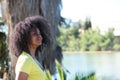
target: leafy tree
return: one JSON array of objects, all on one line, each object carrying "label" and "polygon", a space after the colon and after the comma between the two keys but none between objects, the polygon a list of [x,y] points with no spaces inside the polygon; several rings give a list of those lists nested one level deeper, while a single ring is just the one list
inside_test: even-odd
[{"label": "leafy tree", "polygon": [[68,30],[64,28],[60,27],[59,28],[60,34],[58,36],[57,40],[57,44],[58,44],[63,47],[62,48],[64,51],[66,48],[67,46],[68,48],[68,41],[67,43],[68,39]]},{"label": "leafy tree", "polygon": [[113,33],[114,29],[110,28],[105,34],[103,37],[101,45],[102,48],[105,48],[102,50],[113,50],[114,41],[115,37]]},{"label": "leafy tree", "polygon": [[73,24],[71,19],[62,18],[60,24],[60,26],[58,27],[70,28]]},{"label": "leafy tree", "polygon": [[83,30],[83,27],[84,29],[83,24],[81,20],[80,20],[76,23],[78,24],[78,28],[82,28]]},{"label": "leafy tree", "polygon": [[86,51],[93,50],[100,50],[100,48],[101,36],[99,31],[91,30],[93,29],[89,29],[84,32],[86,33],[80,34],[80,41],[81,49],[79,50],[83,50],[85,51],[88,50]]},{"label": "leafy tree", "polygon": [[119,51],[120,51],[120,44],[114,44],[113,49]]},{"label": "leafy tree", "polygon": [[91,28],[92,25],[90,20],[87,16],[85,23],[84,24],[84,29],[87,30],[90,28]]},{"label": "leafy tree", "polygon": [[116,50],[120,50],[120,36],[116,36],[114,40],[114,44],[113,49]]},{"label": "leafy tree", "polygon": [[[114,29],[111,28],[104,34],[103,35],[101,34],[99,29],[95,30],[91,29],[91,22],[89,18],[86,18],[85,24],[84,22],[83,24],[85,25],[83,26],[81,21],[75,22],[77,23],[71,23],[73,24],[68,26],[70,27],[65,28],[67,27],[61,27],[59,28],[60,32],[60,34],[57,39],[58,44],[60,44],[63,48],[63,50],[76,51],[76,50],[79,51],[77,50],[88,51],[94,51],[109,50],[120,50],[120,44],[119,37],[115,38],[114,33],[113,34]],[[82,29],[84,26],[85,31],[82,32],[84,33],[80,33],[79,31],[80,27]],[[63,25],[66,26],[68,25]]]},{"label": "leafy tree", "polygon": [[80,34],[80,40],[81,50],[88,50],[86,51],[93,50],[91,51],[95,50],[93,51],[98,50],[112,50],[113,49],[113,45],[114,37],[113,30],[111,29],[108,30],[108,33],[107,31],[105,35],[101,35],[99,29],[98,31],[96,30],[89,29],[87,30],[86,30],[84,34]]},{"label": "leafy tree", "polygon": [[[79,35],[78,28],[76,27],[65,28],[63,27],[59,27],[60,34],[59,35],[57,39],[58,45],[59,43],[61,47],[62,45],[63,50],[76,50],[77,49],[78,51],[79,47],[78,49],[79,43],[78,45],[79,39]],[[75,41],[76,40],[78,41]]]},{"label": "leafy tree", "polygon": [[109,29],[108,32],[106,32],[103,36],[100,32],[100,30],[94,30],[90,29],[86,30],[85,31],[84,33],[80,33],[79,34],[78,29],[77,27],[73,27],[67,28],[60,27],[59,30],[60,30],[60,34],[57,39],[58,45],[59,43],[61,47],[62,45],[63,50],[74,51],[80,51],[78,50],[85,51],[94,51],[109,50],[119,50],[120,48],[120,46],[119,45],[114,43],[114,41],[115,37],[113,33],[113,29]]}]

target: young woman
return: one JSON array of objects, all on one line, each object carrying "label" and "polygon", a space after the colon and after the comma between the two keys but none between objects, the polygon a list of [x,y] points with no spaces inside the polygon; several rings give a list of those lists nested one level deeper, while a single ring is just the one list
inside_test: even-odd
[{"label": "young woman", "polygon": [[41,60],[41,62],[38,61],[39,56],[38,56],[41,51],[42,53],[44,49],[42,48],[45,46],[49,46],[50,44],[50,27],[48,23],[43,17],[39,16],[31,16],[33,17],[28,17],[24,19],[26,20],[21,21],[17,24],[15,25],[14,30],[12,36],[11,34],[10,44],[9,49],[10,47],[10,52],[17,57],[17,61],[15,69],[15,73],[16,75],[15,79],[18,80],[45,80],[46,78],[45,72],[44,71],[44,67]]}]

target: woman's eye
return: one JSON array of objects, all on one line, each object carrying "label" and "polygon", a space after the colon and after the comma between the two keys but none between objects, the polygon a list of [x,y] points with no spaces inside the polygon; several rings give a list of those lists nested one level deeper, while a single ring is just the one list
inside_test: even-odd
[{"label": "woman's eye", "polygon": [[37,33],[33,33],[32,36],[39,36],[41,34]]}]

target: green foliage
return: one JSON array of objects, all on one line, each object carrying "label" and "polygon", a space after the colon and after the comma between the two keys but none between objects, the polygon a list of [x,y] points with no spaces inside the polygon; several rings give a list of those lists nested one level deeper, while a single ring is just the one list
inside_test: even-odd
[{"label": "green foliage", "polygon": [[84,25],[84,29],[86,30],[90,29],[92,25],[90,19],[88,18],[87,17]]},{"label": "green foliage", "polygon": [[83,75],[78,74],[80,73],[76,73],[75,78],[74,80],[95,80],[95,73],[93,72],[85,76]]},{"label": "green foliage", "polygon": [[116,44],[113,46],[114,50],[118,50],[116,51],[120,50],[120,44]]},{"label": "green foliage", "polygon": [[106,47],[106,50],[113,50],[114,41],[115,37],[113,33],[114,29],[109,29],[107,33],[105,34],[104,38],[106,45],[105,43]]},{"label": "green foliage", "polygon": [[[77,72],[73,80],[95,80],[95,72],[91,72],[93,73],[89,73],[88,75],[84,76],[82,74],[82,76],[78,73]],[[60,63],[56,60],[55,59],[56,68],[57,66],[58,73],[60,77],[60,80],[66,80],[66,74],[63,69]],[[46,70],[46,74],[47,78],[46,80],[52,80],[52,76],[49,71],[50,70]],[[69,76],[69,75],[68,74],[68,76]]]},{"label": "green foliage", "polygon": [[[61,64],[57,61],[59,60],[55,60],[55,63],[60,77],[60,80],[66,80],[66,76],[63,70]],[[46,70],[46,74],[47,78],[46,80],[52,80],[52,76],[49,71],[50,70]]]},{"label": "green foliage", "polygon": [[56,60],[55,61],[59,74],[60,78],[60,80],[64,80],[64,75],[63,70],[60,63]]},{"label": "green foliage", "polygon": [[0,18],[0,25],[4,25],[4,20],[3,22],[2,18]]},{"label": "green foliage", "polygon": [[76,38],[78,38],[79,34],[78,32],[78,28],[76,26],[75,28],[73,27],[67,28],[59,27],[60,34],[58,38],[57,37],[57,42],[61,47],[62,45],[62,49],[65,50],[71,50],[80,49],[77,47],[76,49],[76,46],[79,46],[79,44],[75,42]]},{"label": "green foliage", "polygon": [[71,27],[67,28],[59,27],[60,33],[60,34],[57,39],[57,44],[58,44],[63,47],[61,48],[65,51],[94,51],[109,50],[120,50],[120,45],[116,45],[119,44],[114,42],[115,38],[114,34],[113,33],[114,29],[109,29],[108,32],[107,32],[103,35],[101,34],[99,30],[92,30],[90,27],[89,29],[84,31],[84,33],[77,32],[79,31],[79,28],[75,26],[76,27]]},{"label": "green foliage", "polygon": [[85,51],[96,50],[102,50],[100,48],[101,38],[102,38],[99,31],[91,30],[93,29],[89,29],[87,30],[86,30],[84,34],[80,34],[80,40],[81,50]]},{"label": "green foliage", "polygon": [[0,71],[3,72],[4,68],[7,67],[8,67],[8,51],[6,41],[6,37],[5,33],[1,32],[0,33],[0,64],[1,70]]},{"label": "green foliage", "polygon": [[45,80],[52,80],[52,77],[49,70],[46,70],[46,75],[47,79]]}]

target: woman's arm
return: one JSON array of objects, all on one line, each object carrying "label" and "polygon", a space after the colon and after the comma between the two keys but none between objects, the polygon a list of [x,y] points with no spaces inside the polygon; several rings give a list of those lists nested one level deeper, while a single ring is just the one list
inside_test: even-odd
[{"label": "woman's arm", "polygon": [[20,72],[18,76],[17,80],[27,80],[28,78],[28,74],[24,72]]}]

